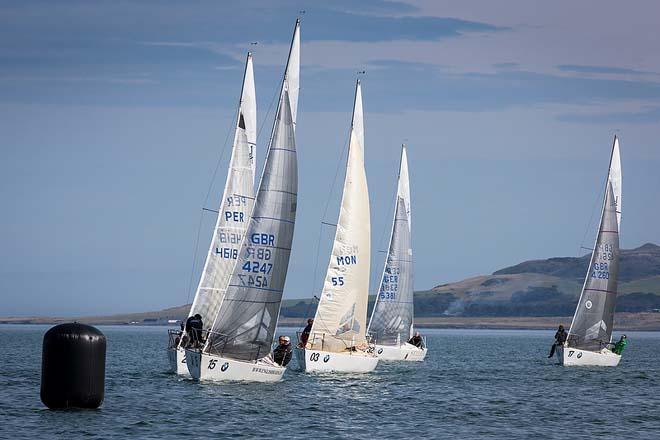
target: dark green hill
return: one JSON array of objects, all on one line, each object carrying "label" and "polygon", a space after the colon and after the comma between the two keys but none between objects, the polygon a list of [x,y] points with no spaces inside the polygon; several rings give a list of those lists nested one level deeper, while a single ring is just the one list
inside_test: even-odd
[{"label": "dark green hill", "polygon": [[[568,279],[583,279],[589,263],[590,254],[579,258],[569,257],[550,258],[545,260],[533,260],[496,271],[492,275],[500,275],[530,273],[543,274]],[[619,282],[626,282],[638,279],[656,276],[660,275],[660,246],[648,243],[640,247],[630,250],[621,250],[620,259]]]}]

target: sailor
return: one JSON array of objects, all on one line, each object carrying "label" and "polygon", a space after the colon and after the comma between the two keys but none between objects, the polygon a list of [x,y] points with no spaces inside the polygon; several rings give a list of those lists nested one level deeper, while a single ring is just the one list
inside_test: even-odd
[{"label": "sailor", "polygon": [[556,347],[561,346],[566,342],[568,336],[565,330],[564,329],[563,325],[559,325],[558,329],[554,336],[555,340],[551,348],[550,354],[549,354],[548,358],[552,358],[555,352],[556,348]]},{"label": "sailor", "polygon": [[412,336],[408,342],[408,343],[415,346],[419,348],[424,348],[424,342],[422,337],[421,336],[419,331],[417,331],[413,337]]},{"label": "sailor", "polygon": [[274,362],[284,367],[289,363],[292,357],[292,349],[289,336],[280,335],[279,338],[279,344],[273,351],[273,358]]},{"label": "sailor", "polygon": [[613,353],[618,354],[616,355],[621,355],[628,342],[627,343],[627,339],[626,334],[622,335],[619,341],[615,344],[613,350],[612,348]]},{"label": "sailor", "polygon": [[303,348],[304,347],[305,347],[309,338],[313,324],[314,320],[310,317],[307,321],[307,324],[300,336],[300,342],[299,347]]},{"label": "sailor", "polygon": [[184,331],[185,329],[184,341],[184,345],[188,346],[188,343],[191,343],[193,339],[192,334],[193,333],[192,328],[192,324],[195,320],[195,316],[190,315],[185,322]]},{"label": "sailor", "polygon": [[191,336],[192,344],[197,348],[202,341],[202,337],[203,323],[202,318],[200,314],[195,314],[190,324],[191,328]]}]

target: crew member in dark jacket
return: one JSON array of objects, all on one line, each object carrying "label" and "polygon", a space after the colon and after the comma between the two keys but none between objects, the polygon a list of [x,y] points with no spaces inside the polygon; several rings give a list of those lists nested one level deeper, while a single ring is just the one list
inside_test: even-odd
[{"label": "crew member in dark jacket", "polygon": [[414,336],[407,342],[419,348],[424,348],[424,344],[423,339],[420,334],[420,332],[416,332]]},{"label": "crew member in dark jacket", "polygon": [[189,337],[190,345],[194,347],[198,347],[201,340],[203,325],[202,318],[200,314],[196,314],[188,318],[186,322],[185,329]]},{"label": "crew member in dark jacket", "polygon": [[307,320],[307,325],[304,329],[300,335],[300,342],[299,346],[303,348],[305,347],[308,341],[310,335],[314,320],[311,318]]},{"label": "crew member in dark jacket", "polygon": [[292,357],[292,349],[289,336],[279,336],[279,344],[273,351],[273,358],[274,362],[284,367],[289,363]]},{"label": "crew member in dark jacket", "polygon": [[567,333],[564,329],[563,325],[559,325],[557,332],[555,334],[555,341],[552,346],[548,358],[552,358],[556,350],[557,345],[558,346],[563,346],[567,339],[568,334]]}]

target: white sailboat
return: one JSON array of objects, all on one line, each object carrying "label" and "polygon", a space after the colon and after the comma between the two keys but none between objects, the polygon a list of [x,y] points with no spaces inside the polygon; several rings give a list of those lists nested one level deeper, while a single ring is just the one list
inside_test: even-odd
[{"label": "white sailboat", "polygon": [[612,336],[614,312],[617,292],[617,278],[619,262],[619,234],[621,215],[621,169],[618,137],[614,137],[608,176],[605,186],[604,199],[598,231],[588,270],[578,303],[564,347],[557,351],[562,364],[566,366],[618,366],[621,356],[610,349]]},{"label": "white sailboat", "polygon": [[375,369],[378,360],[366,338],[366,327],[370,261],[370,214],[368,190],[364,162],[364,142],[361,85],[357,81],[345,180],[338,224],[323,289],[307,344],[295,350],[299,365],[305,371],[368,372]]},{"label": "white sailboat", "polygon": [[271,382],[280,380],[286,368],[272,361],[271,350],[278,318],[288,267],[297,207],[297,158],[295,140],[295,121],[299,83],[300,24],[297,20],[295,28],[266,159],[253,208],[243,240],[239,243],[237,256],[226,290],[203,348],[186,348],[186,361],[189,372],[194,379],[223,381],[236,380],[264,382]]},{"label": "white sailboat", "polygon": [[375,343],[375,351],[380,360],[423,361],[428,349],[408,343],[413,334],[413,275],[411,236],[411,212],[409,179],[406,146],[403,144],[402,148],[394,215],[389,243],[379,289],[367,332]]},{"label": "white sailboat", "polygon": [[[195,296],[188,317],[201,314],[203,323],[210,324],[216,315],[225,293],[230,276],[237,258],[240,244],[245,233],[254,201],[254,181],[256,161],[256,138],[257,134],[256,101],[252,56],[248,52],[236,123],[232,152],[221,204],[218,214],[212,238]],[[179,331],[171,330],[168,356],[171,371],[181,375],[188,375],[184,346],[190,337]]]}]

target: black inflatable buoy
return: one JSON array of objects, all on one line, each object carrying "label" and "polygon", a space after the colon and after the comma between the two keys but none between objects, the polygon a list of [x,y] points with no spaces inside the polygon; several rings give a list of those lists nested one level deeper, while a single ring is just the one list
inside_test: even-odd
[{"label": "black inflatable buoy", "polygon": [[47,407],[52,409],[76,407],[81,408],[98,408],[102,403],[104,396],[104,391],[106,340],[102,332],[92,326],[76,323],[68,323],[55,326],[48,330],[44,336],[43,343],[42,359],[41,400]]}]

